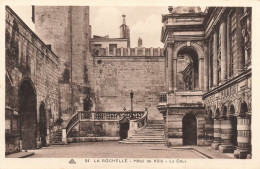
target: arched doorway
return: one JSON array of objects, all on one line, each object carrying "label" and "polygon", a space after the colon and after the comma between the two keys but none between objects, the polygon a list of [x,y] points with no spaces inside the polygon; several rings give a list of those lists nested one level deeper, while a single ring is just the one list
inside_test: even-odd
[{"label": "arched doorway", "polygon": [[199,81],[198,62],[198,55],[196,51],[189,47],[184,47],[178,52],[177,57],[177,89],[180,90],[198,90],[199,88]]},{"label": "arched doorway", "polygon": [[40,131],[40,139],[41,137],[42,146],[47,146],[46,138],[47,134],[47,124],[46,115],[45,104],[43,103],[41,103],[39,111],[40,113],[40,124],[39,122],[40,127],[39,125]]},{"label": "arched doorway", "polygon": [[37,147],[37,139],[36,141],[37,135],[37,118],[36,99],[36,94],[32,84],[29,80],[24,80],[21,84],[19,90],[20,111],[21,119],[20,117],[21,127],[21,132],[22,148],[27,150],[28,149],[36,149]]},{"label": "arched doorway", "polygon": [[182,123],[183,139],[183,145],[197,145],[197,122],[196,118],[194,114],[189,113],[187,114],[183,117]]},{"label": "arched doorway", "polygon": [[120,137],[120,140],[126,139],[128,136],[129,125],[129,121],[125,116],[123,119],[119,121],[120,127],[119,133]]}]

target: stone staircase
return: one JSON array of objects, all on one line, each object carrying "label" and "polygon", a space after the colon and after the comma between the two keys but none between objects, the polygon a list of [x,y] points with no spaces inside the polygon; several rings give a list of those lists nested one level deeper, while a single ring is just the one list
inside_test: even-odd
[{"label": "stone staircase", "polygon": [[165,144],[164,131],[164,125],[162,121],[148,121],[147,127],[142,130],[141,130],[134,134],[130,137],[121,141],[120,142],[120,143],[129,144]]},{"label": "stone staircase", "polygon": [[53,138],[51,142],[51,144],[56,145],[64,144],[62,142],[62,129],[59,129],[54,133]]}]

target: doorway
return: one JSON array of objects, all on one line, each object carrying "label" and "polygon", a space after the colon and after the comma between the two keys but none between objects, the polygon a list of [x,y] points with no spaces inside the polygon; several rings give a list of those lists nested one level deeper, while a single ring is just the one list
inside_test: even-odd
[{"label": "doorway", "polygon": [[33,87],[31,82],[28,80],[24,80],[21,84],[19,90],[20,111],[21,119],[21,132],[22,148],[26,150],[29,149],[36,149],[37,147],[37,120],[36,98],[36,94]]},{"label": "doorway", "polygon": [[119,129],[120,140],[126,139],[128,136],[129,125],[129,121],[126,117],[124,118],[120,121],[120,131]]},{"label": "doorway", "polygon": [[47,130],[46,115],[45,107],[44,103],[41,103],[40,108],[40,121],[39,126],[40,124],[39,128],[40,126],[40,136],[43,148],[44,147],[48,146],[47,145],[46,138],[47,134]]},{"label": "doorway", "polygon": [[190,114],[186,114],[183,118],[182,123],[183,128],[182,126],[183,134],[183,145],[197,145],[197,122],[196,118],[194,114],[188,113]]}]

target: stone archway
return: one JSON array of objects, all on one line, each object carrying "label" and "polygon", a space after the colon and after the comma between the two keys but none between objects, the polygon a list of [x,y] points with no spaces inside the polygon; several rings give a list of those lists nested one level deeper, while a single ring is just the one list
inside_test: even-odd
[{"label": "stone archway", "polygon": [[191,113],[186,114],[183,118],[182,123],[183,139],[183,145],[197,145],[197,120],[195,115]]},{"label": "stone archway", "polygon": [[39,109],[40,115],[40,120],[39,127],[41,142],[43,147],[47,146],[47,142],[46,138],[47,134],[47,123],[45,104],[42,102]]},{"label": "stone archway", "polygon": [[232,137],[231,141],[234,146],[237,146],[237,117],[235,115],[235,109],[233,105],[230,105],[230,116],[232,124]]},{"label": "stone archway", "polygon": [[[173,59],[174,61],[173,66],[174,64],[173,73],[174,83],[178,83],[177,80],[179,71],[180,72],[184,75],[178,77],[184,77],[183,80],[186,84],[186,86],[184,85],[185,90],[199,90],[203,89],[204,75],[203,77],[204,67],[204,51],[201,42],[176,42],[176,44],[173,50]],[[186,54],[190,60],[189,64],[186,64],[185,68],[183,69],[183,68],[178,69],[178,58],[181,56],[185,56]],[[174,84],[174,87],[177,87],[177,84]],[[178,90],[180,89],[175,88]],[[180,70],[182,71],[179,70],[182,69],[184,70]]]},{"label": "stone archway", "polygon": [[177,83],[177,90],[198,90],[199,88],[199,72],[198,55],[196,51],[189,47],[183,47],[183,48],[179,50],[177,58],[177,75],[176,79]]},{"label": "stone archway", "polygon": [[19,91],[20,112],[21,134],[22,145],[22,149],[36,149],[37,147],[37,122],[36,95],[32,82],[30,80],[26,79],[20,84]]}]

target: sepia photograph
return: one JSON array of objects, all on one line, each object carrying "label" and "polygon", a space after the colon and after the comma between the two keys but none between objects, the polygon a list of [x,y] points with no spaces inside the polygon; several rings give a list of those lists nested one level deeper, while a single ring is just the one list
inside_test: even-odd
[{"label": "sepia photograph", "polygon": [[257,9],[250,6],[205,6],[183,6],[172,4],[173,6],[130,6],[52,5],[5,5],[4,38],[5,45],[4,80],[5,105],[4,116],[4,159],[67,158],[65,163],[74,164],[81,158],[82,163],[98,162],[109,163],[151,164],[156,163],[186,163],[190,159],[221,159],[239,161],[249,161],[254,158],[252,142],[252,67],[252,11]]}]

